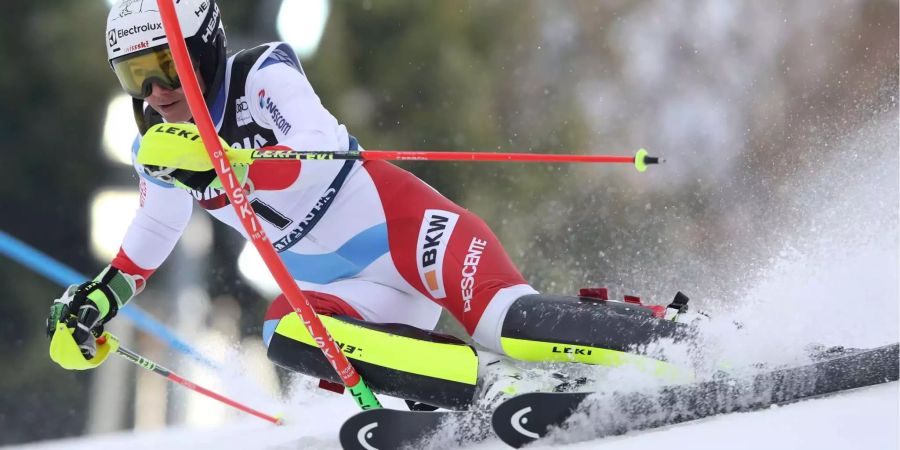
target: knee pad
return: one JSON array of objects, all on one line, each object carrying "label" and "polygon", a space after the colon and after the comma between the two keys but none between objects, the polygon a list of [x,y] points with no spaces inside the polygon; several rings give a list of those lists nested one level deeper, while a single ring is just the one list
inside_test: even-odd
[{"label": "knee pad", "polygon": [[653,312],[643,306],[617,302],[598,302],[580,298],[539,294],[520,297],[510,307],[504,319],[501,335],[501,345],[508,356],[525,361],[563,361],[612,366],[631,364],[636,365],[661,377],[679,379],[691,377],[690,371],[644,355],[642,349],[661,338],[679,341],[689,339],[696,333],[692,327],[654,317]]},{"label": "knee pad", "polygon": [[[466,409],[471,403],[475,394],[478,366],[478,357],[474,348],[455,338],[400,324],[377,324],[344,317],[319,316],[326,328],[357,371],[373,391],[449,409]],[[268,358],[281,367],[335,383],[340,383],[340,379],[320,350],[297,314],[290,313],[281,318],[275,327],[268,342]]]}]

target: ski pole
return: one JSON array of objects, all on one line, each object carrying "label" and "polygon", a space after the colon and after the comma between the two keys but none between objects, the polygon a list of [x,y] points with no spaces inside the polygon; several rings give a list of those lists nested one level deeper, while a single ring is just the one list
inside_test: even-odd
[{"label": "ski pole", "polygon": [[166,36],[189,107],[210,160],[229,199],[249,238],[256,248],[294,311],[300,318],[324,355],[362,409],[380,408],[381,404],[338,347],[316,314],[309,301],[297,285],[273,247],[249,203],[243,187],[237,178],[217,134],[200,89],[179,23],[173,0],[160,0],[158,4]]},{"label": "ski pole", "polygon": [[[281,418],[266,414],[242,404],[222,395],[216,393],[185,379],[166,368],[120,345],[116,349],[116,353],[133,363],[141,367],[164,377],[169,380],[241,411],[252,415],[277,425],[281,425],[283,423]],[[107,338],[104,336],[98,339],[98,344],[103,344]]]},{"label": "ski pole", "polygon": [[[576,163],[632,164],[640,172],[644,172],[648,165],[664,162],[661,158],[649,156],[645,149],[639,149],[634,156],[521,153],[442,151],[388,150],[359,150],[337,151],[292,150],[285,147],[276,147],[265,149],[235,149],[226,147],[224,150],[230,163],[240,165],[251,164],[256,161],[303,160],[406,160],[429,161],[480,161],[513,162]],[[182,141],[179,136],[193,136],[197,134],[197,128],[190,124],[175,124],[163,123],[151,127],[143,138],[137,159],[140,164],[177,168],[194,171],[207,171],[214,168],[205,146]],[[174,146],[172,139],[177,141]]]},{"label": "ski pole", "polygon": [[645,172],[647,165],[661,163],[660,158],[648,156],[645,149],[638,150],[635,156],[589,155],[484,152],[439,151],[417,151],[371,150],[329,152],[313,151],[273,150],[242,150],[236,149],[228,152],[232,162],[239,163],[251,163],[257,160],[396,160],[441,161],[542,162],[583,163],[602,163],[611,164],[618,163],[633,164],[639,172]]}]

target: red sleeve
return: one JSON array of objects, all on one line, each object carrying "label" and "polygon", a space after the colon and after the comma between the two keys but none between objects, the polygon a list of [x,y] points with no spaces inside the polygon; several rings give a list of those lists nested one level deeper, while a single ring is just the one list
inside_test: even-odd
[{"label": "red sleeve", "polygon": [[[143,290],[143,285],[155,271],[155,269],[145,269],[135,264],[122,248],[120,248],[117,255],[111,262],[111,266],[127,274],[140,277],[139,282],[138,291]],[[142,278],[142,283],[140,280]]]}]

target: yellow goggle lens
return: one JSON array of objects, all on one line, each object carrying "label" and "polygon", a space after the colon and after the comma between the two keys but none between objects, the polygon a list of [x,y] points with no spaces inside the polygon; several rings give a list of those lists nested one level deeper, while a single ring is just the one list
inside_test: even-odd
[{"label": "yellow goggle lens", "polygon": [[134,98],[145,98],[151,93],[151,82],[156,82],[168,89],[175,89],[181,86],[171,53],[168,47],[161,47],[126,56],[112,61],[113,69],[124,90]]}]

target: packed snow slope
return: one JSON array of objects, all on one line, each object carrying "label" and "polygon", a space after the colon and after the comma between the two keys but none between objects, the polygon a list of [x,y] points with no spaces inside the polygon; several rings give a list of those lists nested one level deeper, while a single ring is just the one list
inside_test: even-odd
[{"label": "packed snow slope", "polygon": [[[896,236],[888,235],[883,239],[876,239],[843,250],[841,258],[823,258],[813,250],[798,255],[787,251],[738,309],[715,318],[707,327],[719,353],[735,364],[765,361],[775,365],[803,361],[804,348],[811,343],[871,347],[897,342],[898,329]],[[531,448],[560,449],[643,449],[647,448],[684,449],[708,448],[749,449],[897,449],[900,412],[896,382],[755,412],[720,416],[655,430],[637,432],[601,440],[589,440],[589,431],[573,430],[566,439],[579,442],[567,444],[540,442]],[[255,419],[235,416],[227,426],[202,429],[172,428],[156,431],[118,433],[20,446],[28,450],[181,449],[337,449],[337,433],[343,421],[358,411],[350,398],[319,390],[310,378],[300,377],[282,408],[288,424],[279,428]],[[610,385],[620,389],[640,388],[640,379],[612,374]],[[497,439],[469,446],[481,450],[507,448]],[[402,409],[406,407],[399,399],[383,398],[386,407]],[[265,398],[243,400],[257,406],[271,401]],[[733,321],[744,323],[744,328],[735,329]],[[584,431],[585,440],[579,440],[578,432]],[[209,408],[218,407],[209,400]]]},{"label": "packed snow slope", "polygon": [[[730,450],[789,449],[844,450],[849,448],[872,449],[900,449],[898,437],[898,382],[756,412],[721,416],[651,431],[637,432],[622,436],[563,445],[537,443],[532,449],[589,449],[602,448],[610,450],[726,448]],[[278,428],[259,421],[239,420],[225,428],[207,429],[168,429],[155,432],[123,433],[26,445],[18,448],[36,450],[177,449],[340,449],[336,436],[342,420],[355,412],[349,399],[323,396],[311,392],[304,408],[297,411],[289,425]],[[508,448],[497,439],[468,447],[474,450],[488,450]]]}]

